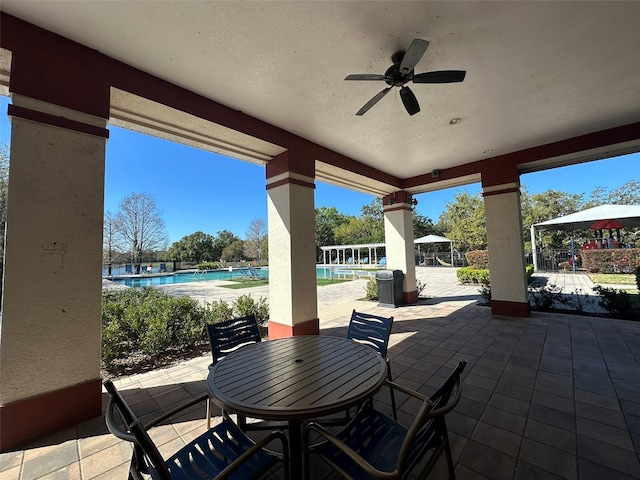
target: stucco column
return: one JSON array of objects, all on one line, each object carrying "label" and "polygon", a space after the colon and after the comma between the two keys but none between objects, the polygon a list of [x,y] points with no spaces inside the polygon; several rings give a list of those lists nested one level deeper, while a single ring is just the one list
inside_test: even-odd
[{"label": "stucco column", "polygon": [[105,147],[108,136],[105,119],[14,94],[9,110],[12,121],[9,188],[4,269],[4,281],[0,346],[0,447],[1,451],[101,414],[100,347],[101,319],[101,272]]},{"label": "stucco column", "polygon": [[316,334],[320,331],[317,310],[317,289],[315,259],[314,158],[304,158],[289,151],[277,156],[267,164],[267,169],[269,265],[269,337],[273,339],[295,335]]},{"label": "stucco column", "polygon": [[402,270],[404,274],[403,287],[403,301],[407,304],[416,303],[418,298],[416,282],[412,201],[411,195],[403,191],[383,197],[384,222],[387,264],[386,268],[392,270]]},{"label": "stucco column", "polygon": [[523,317],[528,317],[530,313],[523,244],[521,209],[520,202],[520,186],[519,181],[509,183],[486,185],[483,179],[483,193],[485,206],[491,289],[491,308],[493,314]]}]

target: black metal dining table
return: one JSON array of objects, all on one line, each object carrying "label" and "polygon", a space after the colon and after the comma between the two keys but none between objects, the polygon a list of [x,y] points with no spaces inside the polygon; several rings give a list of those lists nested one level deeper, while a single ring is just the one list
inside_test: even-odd
[{"label": "black metal dining table", "polygon": [[258,419],[284,421],[288,423],[290,442],[290,470],[292,479],[302,478],[302,431],[304,422],[343,411],[369,398],[380,389],[387,377],[385,360],[370,347],[345,338],[315,335],[284,338],[247,345],[242,347],[214,365],[207,378],[207,388],[212,400],[226,411]]}]

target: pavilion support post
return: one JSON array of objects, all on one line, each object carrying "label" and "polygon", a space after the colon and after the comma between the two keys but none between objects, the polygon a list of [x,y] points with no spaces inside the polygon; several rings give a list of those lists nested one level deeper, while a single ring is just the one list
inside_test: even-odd
[{"label": "pavilion support post", "polygon": [[314,190],[314,157],[288,151],[277,156],[268,163],[266,167],[268,203],[269,247],[269,308],[270,312],[269,335],[271,339],[296,335],[319,334],[319,323],[317,311],[317,295],[315,257]]},{"label": "pavilion support post", "polygon": [[383,198],[384,218],[387,264],[387,268],[391,270],[400,270],[404,271],[403,290],[403,301],[407,304],[417,303],[418,293],[416,283],[415,258],[415,248],[414,241],[412,199],[408,192],[400,191]]},{"label": "pavilion support post", "polygon": [[488,179],[483,176],[483,194],[485,206],[491,289],[491,308],[493,314],[523,317],[528,317],[530,313],[528,287],[525,269],[520,201],[520,189],[519,180],[510,183],[498,184],[491,182],[491,175]]},{"label": "pavilion support post", "polygon": [[105,156],[108,133],[106,119],[32,98],[14,94],[8,113],[12,118],[9,184],[0,349],[0,451],[4,451],[88,419],[100,416],[102,403],[100,374],[101,354],[101,274]]}]

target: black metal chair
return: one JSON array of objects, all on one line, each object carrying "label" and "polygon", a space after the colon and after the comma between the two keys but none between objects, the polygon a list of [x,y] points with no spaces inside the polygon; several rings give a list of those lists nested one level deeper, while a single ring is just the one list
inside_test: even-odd
[{"label": "black metal chair", "polygon": [[[253,314],[247,316],[207,325],[207,331],[211,349],[213,360],[209,367],[211,369],[218,361],[222,360],[225,356],[243,346],[249,344],[261,342],[261,336],[256,318]],[[211,427],[211,412],[212,400],[207,401],[207,428]],[[243,431],[246,427],[246,420],[243,416],[238,416],[238,423]]]},{"label": "black metal chair", "polygon": [[[106,381],[104,384],[110,396],[105,418],[109,431],[118,438],[133,443],[134,447],[130,466],[129,479],[140,480],[150,477],[154,480],[212,479],[219,480],[230,478],[240,480],[255,478],[277,462],[282,460],[285,478],[288,478],[288,441],[286,435],[279,431],[272,432],[256,444],[249,438],[225,415],[220,423],[186,445],[166,460],[161,455],[149,435],[148,430],[164,422],[169,418],[207,399],[206,395],[193,399],[145,424],[140,421],[126,403],[111,381]],[[267,451],[264,447],[275,440],[281,440],[283,455]]]},{"label": "black metal chair", "polygon": [[[419,473],[418,478],[424,478],[433,467],[443,451],[446,455],[450,479],[455,479],[453,460],[444,416],[457,405],[461,395],[461,374],[467,363],[462,359],[450,375],[430,398],[402,386],[388,381],[389,386],[421,401],[422,404],[412,424],[408,429],[389,417],[373,409],[371,405],[365,405],[345,428],[335,435],[316,423],[310,423],[304,428],[305,475],[309,478],[309,461],[312,454],[317,455],[343,476],[350,479],[407,479],[426,457],[426,462]],[[310,447],[309,439],[311,432],[317,434],[322,441]],[[433,451],[427,458],[428,451]]]},{"label": "black metal chair", "polygon": [[[387,379],[392,382],[392,377],[390,363],[387,357],[388,345],[393,322],[393,317],[384,317],[358,312],[354,309],[351,317],[346,336],[348,338],[370,346],[375,350],[384,358],[387,365]],[[397,420],[395,396],[394,390],[391,387],[390,392],[393,418]]]}]

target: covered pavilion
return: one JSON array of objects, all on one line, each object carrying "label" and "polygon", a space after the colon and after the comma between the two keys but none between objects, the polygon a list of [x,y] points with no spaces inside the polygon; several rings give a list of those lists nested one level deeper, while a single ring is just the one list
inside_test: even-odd
[{"label": "covered pavilion", "polygon": [[[387,267],[404,271],[403,294],[406,304],[418,302],[414,256],[413,209],[419,194],[480,181],[484,198],[492,290],[491,313],[513,318],[530,316],[524,264],[520,195],[520,174],[640,151],[640,37],[637,33],[639,2],[364,2],[353,0],[328,4],[321,2],[32,2],[5,0],[0,5],[0,93],[12,96],[8,111],[12,124],[0,352],[0,451],[100,414],[101,261],[107,125],[115,125],[264,166],[268,215],[270,284],[270,338],[319,332],[315,271],[314,190],[316,180],[382,197]],[[381,91],[394,52],[405,51],[416,37],[432,42],[405,76],[423,110],[408,116],[399,96],[388,95],[363,116],[354,115],[367,100]],[[466,70],[465,82],[442,85],[413,84],[407,75],[414,72]],[[377,74],[380,81],[344,82],[351,73]],[[235,196],[219,208],[234,208]],[[185,170],[176,160],[176,173]]]},{"label": "covered pavilion", "polygon": [[[568,231],[589,229],[599,225],[596,224],[607,226],[603,221],[608,221],[615,220],[623,227],[631,228],[634,227],[640,227],[640,206],[634,205],[619,205],[607,204],[594,207],[546,221],[537,223],[530,227],[534,268],[537,272],[538,268],[536,250],[537,251],[535,229],[552,229]],[[572,262],[574,272],[576,267],[575,262]],[[574,249],[574,242],[572,236],[572,250]],[[575,253],[572,251],[572,258]]]},{"label": "covered pavilion", "polygon": [[[331,264],[333,263],[341,265],[348,264],[369,264],[374,265],[378,264],[378,249],[386,247],[385,243],[369,243],[365,244],[342,245],[324,246],[320,247],[323,252],[323,264]],[[336,252],[335,262],[332,261],[332,251]],[[362,254],[363,249],[367,251],[367,254]],[[351,256],[347,257],[349,250]],[[350,257],[351,262],[348,261]]]},{"label": "covered pavilion", "polygon": [[419,248],[421,244],[450,243],[450,258],[451,262],[450,265],[454,265],[453,240],[437,235],[427,235],[414,240],[414,243],[418,245]]}]

